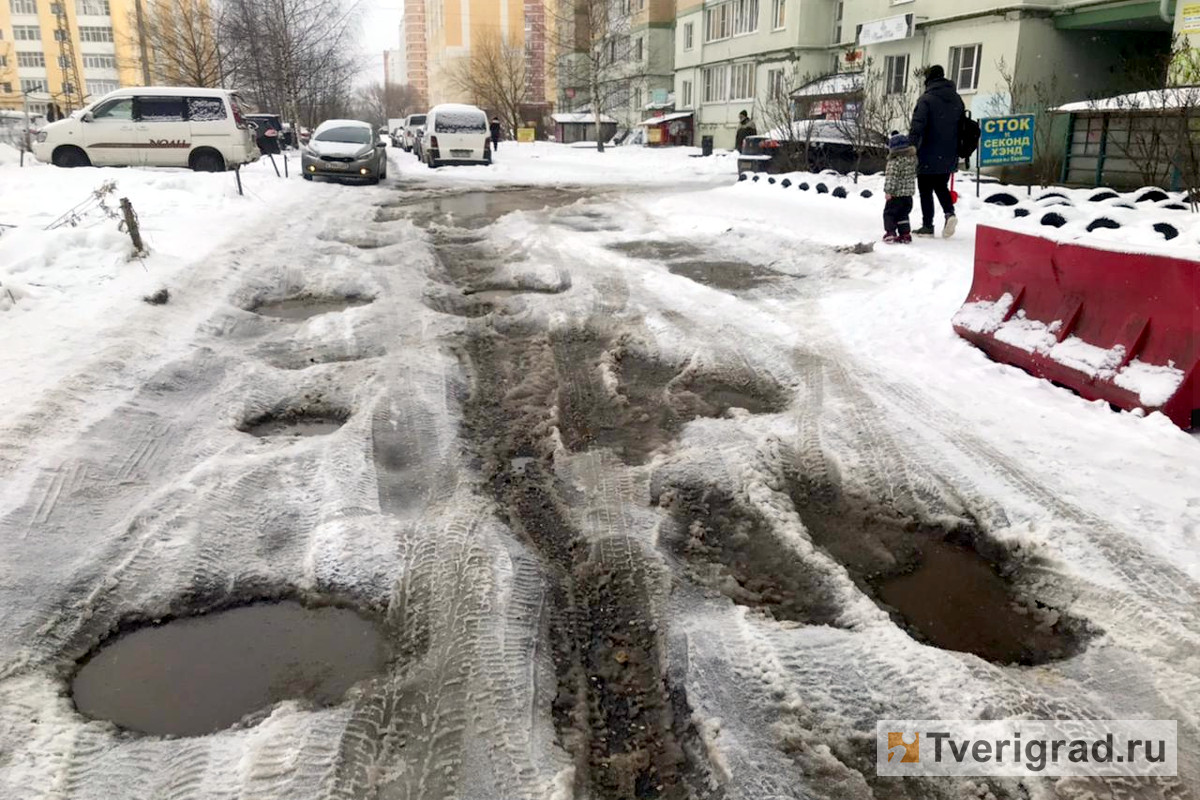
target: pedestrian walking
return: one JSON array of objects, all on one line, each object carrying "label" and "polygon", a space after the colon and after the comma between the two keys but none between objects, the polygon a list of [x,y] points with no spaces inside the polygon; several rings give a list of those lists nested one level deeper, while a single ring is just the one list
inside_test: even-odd
[{"label": "pedestrian walking", "polygon": [[885,202],[883,217],[885,231],[884,242],[891,244],[907,244],[912,242],[909,218],[913,208],[913,196],[916,190],[917,176],[917,151],[906,135],[893,130],[888,143],[889,149],[884,184]]},{"label": "pedestrian walking", "polygon": [[960,127],[965,111],[965,106],[953,83],[945,78],[944,67],[934,64],[926,70],[924,91],[917,103],[910,127],[909,138],[917,153],[917,186],[920,197],[923,225],[913,233],[920,236],[932,236],[934,232],[934,195],[945,214],[943,237],[953,237],[957,223],[953,201],[949,187],[950,175],[957,171]]},{"label": "pedestrian walking", "polygon": [[739,112],[739,125],[736,134],[736,149],[740,154],[743,150],[743,146],[746,138],[750,136],[757,135],[757,131],[752,120],[745,109]]},{"label": "pedestrian walking", "polygon": [[500,142],[501,134],[501,123],[498,117],[494,116],[491,120],[490,127],[490,132],[493,151],[496,151]]}]

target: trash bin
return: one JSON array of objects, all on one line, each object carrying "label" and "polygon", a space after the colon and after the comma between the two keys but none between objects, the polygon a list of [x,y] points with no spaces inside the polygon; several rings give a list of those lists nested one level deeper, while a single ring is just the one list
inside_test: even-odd
[{"label": "trash bin", "polygon": [[709,135],[701,136],[701,143],[702,155],[706,157],[713,155],[713,136]]}]

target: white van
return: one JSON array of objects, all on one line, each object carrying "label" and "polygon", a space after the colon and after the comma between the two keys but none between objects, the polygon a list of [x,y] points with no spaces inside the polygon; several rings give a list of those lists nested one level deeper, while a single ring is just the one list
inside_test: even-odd
[{"label": "white van", "polygon": [[260,156],[252,130],[244,119],[236,93],[222,89],[168,87],[125,88],[111,93],[66,119],[48,124],[38,133],[33,150],[38,160],[62,167],[94,166],[144,166],[189,167],[194,170],[215,172],[257,160]]},{"label": "white van", "polygon": [[452,104],[437,105],[427,113],[421,147],[423,160],[431,169],[446,164],[492,164],[489,121],[485,113],[475,106]]}]

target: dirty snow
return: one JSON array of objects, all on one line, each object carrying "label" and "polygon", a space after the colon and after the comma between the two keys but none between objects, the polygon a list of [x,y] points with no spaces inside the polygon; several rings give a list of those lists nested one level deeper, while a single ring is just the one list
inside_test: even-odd
[{"label": "dirty snow", "polygon": [[[0,643],[0,795],[23,800],[394,797],[628,797],[604,781],[663,763],[698,797],[1057,798],[1059,786],[1042,780],[879,784],[873,773],[875,719],[1006,716],[1179,719],[1183,787],[1200,784],[1195,654],[1200,646],[1200,442],[1158,415],[1119,414],[986,358],[950,328],[970,285],[975,223],[1009,221],[1012,210],[979,202],[961,181],[959,236],[853,255],[845,248],[880,239],[881,178],[803,177],[849,188],[846,199],[735,179],[732,155],[697,160],[691,150],[587,149],[503,143],[494,166],[431,171],[392,151],[391,180],[376,188],[277,179],[267,162],[245,171],[249,195],[239,199],[228,174],[0,167],[0,222],[18,225],[0,238],[0,284],[19,288],[0,315]],[[331,595],[382,616],[402,656],[390,673],[327,710],[287,701],[222,733],[187,739],[136,738],[77,714],[63,688],[72,663],[125,621],[188,613],[249,597]],[[920,643],[874,602],[815,538],[806,502],[825,490],[876,513],[948,524],[973,521],[1022,591],[1093,630],[1083,653],[1032,668],[998,664]],[[724,574],[706,585],[663,548],[673,524],[665,505],[683,488],[716,487],[765,531],[758,570],[796,564],[831,623],[781,622],[742,603],[749,591]],[[563,431],[589,414],[676,401],[715,408],[672,430],[654,430],[655,414],[632,418],[662,440],[643,463],[623,463],[613,448],[571,443]],[[135,261],[111,219],[47,232],[44,226],[110,178],[135,204],[150,241],[150,255]],[[236,429],[248,418],[313,406],[349,410],[347,423],[329,435],[288,442],[256,439]],[[645,748],[608,758],[602,731],[574,725],[593,714],[621,721],[618,686],[659,704],[629,731]],[[554,634],[564,617],[603,631],[571,706]],[[530,415],[505,423],[540,446],[493,465],[481,398]],[[370,304],[292,322],[252,313],[264,301],[301,297],[370,297]],[[704,260],[753,265],[770,278],[736,291],[705,285],[669,267]],[[1148,208],[1128,215],[1138,233],[1160,216],[1176,221],[1185,234],[1153,247],[1196,259],[1200,229],[1178,212]],[[1182,373],[1134,361],[1114,379],[1155,397]],[[1109,369],[1115,353],[1074,342],[1063,352],[1088,369]],[[506,478],[552,495],[498,509]],[[595,602],[574,617],[561,607],[561,580]],[[974,307],[959,319],[997,326],[1009,309]],[[773,390],[784,400],[757,413],[737,405]],[[140,298],[165,286],[171,302],[151,307]],[[472,395],[473,382],[492,379],[490,397]],[[1170,787],[1141,785],[1144,796],[1172,796]],[[567,548],[552,537],[559,528],[575,531]],[[638,363],[648,386],[629,383]],[[645,602],[625,610],[631,590]]]}]

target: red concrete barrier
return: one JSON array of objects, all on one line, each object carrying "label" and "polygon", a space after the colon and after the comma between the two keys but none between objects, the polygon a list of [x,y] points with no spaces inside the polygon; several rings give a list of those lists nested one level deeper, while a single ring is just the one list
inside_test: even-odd
[{"label": "red concrete barrier", "polygon": [[1076,244],[1061,244],[1040,237],[979,225],[977,233],[974,279],[968,298],[952,321],[956,332],[998,360],[1063,385],[1091,400],[1100,399],[1127,410],[1161,411],[1182,428],[1192,427],[1193,413],[1200,408],[1200,262],[1163,256],[1115,252]]}]

